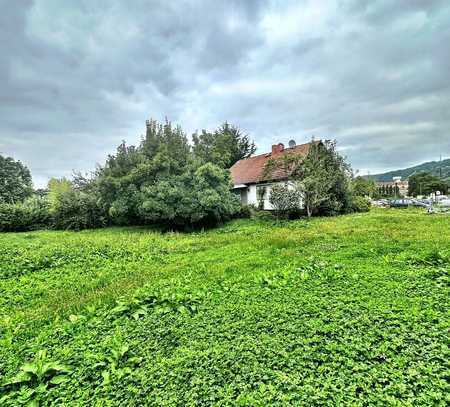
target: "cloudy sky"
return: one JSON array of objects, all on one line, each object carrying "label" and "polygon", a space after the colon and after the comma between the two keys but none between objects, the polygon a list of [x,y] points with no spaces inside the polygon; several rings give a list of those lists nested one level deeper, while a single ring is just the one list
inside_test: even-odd
[{"label": "cloudy sky", "polygon": [[259,152],[268,151],[272,143],[294,139],[299,143],[312,138],[334,138],[355,169],[372,173],[450,156],[450,4],[448,0],[399,0],[227,1],[80,0],[74,1],[46,0],[0,0],[0,154],[13,156],[30,166],[36,186],[43,186],[50,176],[68,176],[75,170],[91,170],[124,139],[131,144],[137,143],[147,118],[162,120],[166,117],[182,126],[189,134],[197,129],[213,129],[226,120],[245,130],[257,143]]}]

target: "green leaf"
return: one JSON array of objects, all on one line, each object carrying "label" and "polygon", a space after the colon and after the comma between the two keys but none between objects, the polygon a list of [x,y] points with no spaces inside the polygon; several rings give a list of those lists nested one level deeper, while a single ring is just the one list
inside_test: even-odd
[{"label": "green leaf", "polygon": [[111,381],[110,372],[108,371],[103,371],[102,374],[103,380],[104,378],[102,385],[105,386],[109,385]]},{"label": "green leaf", "polygon": [[32,363],[25,363],[21,368],[22,371],[25,372],[35,374],[37,374],[38,368],[36,364]]},{"label": "green leaf", "polygon": [[50,380],[50,382],[51,384],[58,385],[61,383],[66,382],[69,380],[69,377],[65,375],[58,375],[54,377]]},{"label": "green leaf", "polygon": [[47,390],[47,383],[40,383],[38,387],[36,389],[35,387],[36,393],[44,394]]},{"label": "green leaf", "polygon": [[122,357],[128,352],[129,348],[129,346],[125,344],[126,345],[122,345],[119,352],[120,352],[120,357]]},{"label": "green leaf", "polygon": [[32,378],[33,376],[31,373],[27,372],[21,371],[8,382],[3,383],[3,386],[8,386],[23,383],[29,382]]},{"label": "green leaf", "polygon": [[136,320],[140,318],[140,317],[145,315],[149,312],[148,311],[146,307],[141,307],[131,315]]},{"label": "green leaf", "polygon": [[141,364],[139,363],[141,363],[143,358],[141,357],[133,357],[129,359],[128,359],[127,363],[131,365]]},{"label": "green leaf", "polygon": [[112,309],[111,312],[113,314],[119,314],[130,310],[130,306],[127,304],[123,302],[119,301],[117,301],[117,306]]},{"label": "green leaf", "polygon": [[57,362],[50,362],[45,364],[44,363],[42,370],[44,374],[46,374],[52,371],[59,372],[67,372],[67,373],[71,371],[67,366],[61,365]]}]

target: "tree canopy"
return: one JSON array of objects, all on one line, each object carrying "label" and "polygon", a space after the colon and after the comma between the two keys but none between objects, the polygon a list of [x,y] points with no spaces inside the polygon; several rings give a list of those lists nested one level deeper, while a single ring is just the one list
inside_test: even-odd
[{"label": "tree canopy", "polygon": [[214,132],[211,137],[194,138],[196,153],[180,126],[174,126],[168,121],[161,123],[149,119],[146,123],[146,131],[137,145],[128,145],[123,141],[117,148],[116,152],[107,157],[106,162],[89,175],[75,173],[72,179],[50,179],[47,190],[41,192],[41,197],[21,203],[16,203],[32,193],[30,172],[20,163],[8,158],[0,157],[0,184],[1,188],[0,203],[0,230],[31,230],[42,225],[59,229],[80,229],[100,227],[110,224],[129,225],[157,224],[164,227],[185,228],[212,226],[240,213],[240,201],[231,191],[230,174],[227,167],[236,160],[252,154],[255,148],[253,143],[237,128],[226,123]]},{"label": "tree canopy", "polygon": [[368,179],[362,176],[358,176],[353,179],[352,183],[352,187],[353,193],[357,196],[368,197],[372,198],[377,195],[377,187],[375,181],[372,179]]},{"label": "tree canopy", "polygon": [[242,133],[240,129],[226,122],[212,133],[204,130],[200,133],[193,134],[193,152],[196,158],[205,163],[210,162],[224,168],[230,168],[233,164],[242,159],[250,157],[256,150],[255,144],[250,140],[248,135]]},{"label": "tree canopy", "polygon": [[427,172],[420,172],[409,177],[408,194],[411,196],[424,195],[428,195],[437,191],[439,191],[442,193],[446,193],[449,188],[449,184],[445,181],[438,177]]},{"label": "tree canopy", "polygon": [[15,203],[24,201],[26,198],[31,196],[33,191],[32,186],[32,180],[30,172],[26,166],[10,157],[5,157],[0,154],[0,203]]},{"label": "tree canopy", "polygon": [[333,214],[344,212],[351,207],[351,196],[349,183],[351,172],[350,167],[342,156],[336,151],[336,142],[332,141],[323,141],[317,142],[312,139],[308,153],[306,156],[295,154],[287,154],[275,159],[270,159],[265,169],[266,176],[280,167],[287,175],[288,179],[292,181],[301,195],[308,217],[316,213]]},{"label": "tree canopy", "polygon": [[[115,223],[122,224],[161,223],[177,226],[220,222],[228,218],[239,210],[238,200],[230,191],[230,177],[228,171],[224,169],[224,161],[219,162],[219,166],[212,163],[210,159],[203,159],[193,152],[185,134],[179,126],[174,127],[169,121],[162,125],[151,119],[147,124],[146,133],[138,146],[127,146],[124,141],[118,148],[116,154],[109,156],[104,166],[99,168],[94,181],[96,185],[100,203]],[[199,139],[196,146],[205,152],[207,142]]]}]

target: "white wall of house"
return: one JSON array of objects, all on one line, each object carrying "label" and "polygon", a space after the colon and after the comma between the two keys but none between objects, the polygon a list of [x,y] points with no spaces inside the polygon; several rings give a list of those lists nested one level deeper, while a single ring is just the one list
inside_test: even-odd
[{"label": "white wall of house", "polygon": [[249,205],[257,205],[257,204],[256,185],[255,184],[249,185],[247,189],[247,201]]},{"label": "white wall of house", "polygon": [[[272,186],[277,185],[286,185],[286,181],[278,181],[268,184],[251,184],[245,190],[241,191],[241,202],[244,204],[253,205],[258,207],[259,202],[258,201],[258,195],[257,193],[258,185],[261,187],[264,186],[266,190],[264,202],[264,210],[273,210],[273,206],[270,204],[269,199]],[[293,188],[293,185],[288,183],[288,187]]]}]

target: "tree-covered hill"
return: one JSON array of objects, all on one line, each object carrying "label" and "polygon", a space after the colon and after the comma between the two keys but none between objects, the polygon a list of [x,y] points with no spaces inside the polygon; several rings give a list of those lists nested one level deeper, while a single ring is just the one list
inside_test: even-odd
[{"label": "tree-covered hill", "polygon": [[371,175],[371,178],[377,181],[385,181],[383,182],[392,181],[393,177],[401,175],[402,179],[406,179],[415,173],[422,172],[428,172],[434,174],[432,175],[441,176],[444,178],[450,179],[450,158],[440,161],[434,161],[423,163],[422,164],[404,169],[395,170],[380,174]]}]

